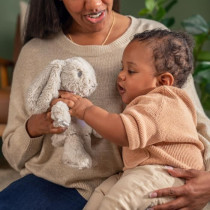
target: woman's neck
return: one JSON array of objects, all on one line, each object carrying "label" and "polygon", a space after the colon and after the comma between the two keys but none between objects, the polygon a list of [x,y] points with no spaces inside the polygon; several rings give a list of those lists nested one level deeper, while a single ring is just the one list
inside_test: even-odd
[{"label": "woman's neck", "polygon": [[109,27],[107,27],[103,30],[100,30],[95,32],[83,31],[79,28],[73,24],[72,25],[69,33],[66,33],[66,36],[73,42],[80,45],[106,45],[111,43],[117,39],[119,37],[126,31],[130,24],[130,19],[127,17],[113,12],[113,15],[109,25]]}]

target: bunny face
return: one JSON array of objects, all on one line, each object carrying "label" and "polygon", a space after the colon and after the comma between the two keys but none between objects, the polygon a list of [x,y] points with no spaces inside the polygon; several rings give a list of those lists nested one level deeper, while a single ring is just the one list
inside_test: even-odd
[{"label": "bunny face", "polygon": [[65,64],[62,69],[61,76],[60,74],[61,80],[61,90],[66,90],[74,93],[83,97],[87,97],[91,95],[94,91],[96,89],[97,85],[94,69],[93,68],[87,61],[80,57],[75,57],[65,60]]}]

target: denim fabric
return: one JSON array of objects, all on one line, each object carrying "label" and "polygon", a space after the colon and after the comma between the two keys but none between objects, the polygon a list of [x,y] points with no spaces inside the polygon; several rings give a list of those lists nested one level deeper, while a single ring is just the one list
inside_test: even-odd
[{"label": "denim fabric", "polygon": [[0,193],[0,210],[81,210],[85,205],[87,201],[78,193],[76,189],[68,188],[63,187],[55,184],[33,175],[28,175],[14,182],[2,191]]}]

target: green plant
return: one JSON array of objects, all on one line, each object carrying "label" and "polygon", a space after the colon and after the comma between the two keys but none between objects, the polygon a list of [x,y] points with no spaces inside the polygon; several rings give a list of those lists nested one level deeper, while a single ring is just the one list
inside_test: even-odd
[{"label": "green plant", "polygon": [[210,53],[209,51],[205,51],[204,52],[203,47],[206,42],[210,40],[210,26],[207,22],[202,16],[198,15],[194,15],[182,21],[182,25],[187,32],[193,35],[195,42],[194,53],[195,67],[194,74],[193,74],[197,91],[204,109],[208,115],[209,117],[210,115]]},{"label": "green plant", "polygon": [[[197,92],[201,101],[203,107],[207,115],[210,117],[210,51],[203,50],[204,46],[210,39],[210,25],[201,15],[197,14],[190,17],[182,21],[181,24],[185,31],[189,33],[193,36],[195,41],[194,54],[194,63],[195,69],[193,75]],[[166,26],[170,28],[175,22],[175,17],[167,17],[168,13],[173,6],[178,3],[178,0],[145,0],[145,7],[139,13],[140,16],[145,18],[152,19],[158,21],[162,23]]]},{"label": "green plant", "polygon": [[145,3],[145,8],[142,9],[139,13],[139,15],[145,17],[145,18],[154,20],[158,21],[162,23],[168,27],[171,27],[175,22],[175,18],[173,17],[165,17],[166,15],[171,9],[178,1],[179,0],[146,0]]}]

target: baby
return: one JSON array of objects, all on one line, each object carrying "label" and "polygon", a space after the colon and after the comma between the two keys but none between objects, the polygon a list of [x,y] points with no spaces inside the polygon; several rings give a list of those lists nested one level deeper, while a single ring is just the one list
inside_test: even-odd
[{"label": "baby", "polygon": [[112,176],[103,182],[94,192],[85,208],[89,210],[99,209],[103,210],[122,209],[131,209],[130,204],[132,204],[133,209],[152,209],[153,205],[164,203],[173,198],[149,198],[148,194],[154,190],[171,186],[176,186],[183,185],[184,180],[170,176],[164,169],[165,166],[170,167],[179,167],[179,168],[204,170],[204,166],[202,153],[204,149],[203,145],[199,140],[196,128],[196,113],[191,100],[181,88],[189,76],[193,69],[192,40],[187,34],[180,32],[174,32],[156,29],[135,35],[124,51],[122,61],[122,69],[118,76],[117,83],[118,90],[123,102],[127,105],[124,111],[120,114],[110,113],[93,104],[88,99],[72,94],[61,94],[62,100],[70,100],[68,104],[71,115],[83,120],[88,124],[107,140],[123,147],[123,153],[124,169],[123,173]]}]

